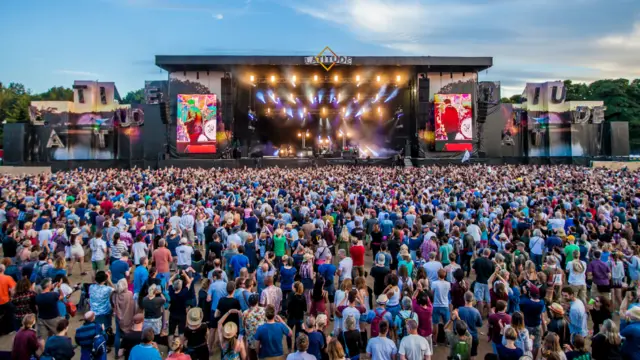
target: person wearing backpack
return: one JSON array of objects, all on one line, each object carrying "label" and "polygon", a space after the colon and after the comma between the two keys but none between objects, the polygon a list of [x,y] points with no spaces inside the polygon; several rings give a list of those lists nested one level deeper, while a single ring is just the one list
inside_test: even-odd
[{"label": "person wearing backpack", "polygon": [[75,339],[76,344],[81,347],[81,360],[106,360],[106,338],[103,326],[96,322],[96,314],[92,311],[87,311],[84,316],[85,323],[76,330]]},{"label": "person wearing backpack", "polygon": [[445,326],[445,331],[449,345],[450,351],[448,359],[451,360],[470,360],[471,358],[472,337],[468,330],[466,323],[459,318],[457,311],[454,311],[451,318]]},{"label": "person wearing backpack", "polygon": [[[418,315],[413,311],[411,298],[405,296],[402,300],[401,303],[402,310],[396,316],[394,322],[394,326],[396,330],[397,341],[395,342],[400,342],[404,337],[408,335],[408,331],[406,325],[407,321],[412,319],[416,321],[416,325],[418,322]],[[417,326],[416,331],[417,333]]]},{"label": "person wearing backpack", "polygon": [[385,294],[381,294],[377,299],[377,305],[376,309],[370,310],[367,315],[367,322],[371,324],[371,338],[377,337],[381,332],[379,328],[380,323],[384,321],[388,324],[391,324],[393,321],[393,317],[391,313],[386,308],[388,298]]},{"label": "person wearing backpack", "polygon": [[400,360],[430,360],[433,353],[430,343],[423,337],[418,334],[418,322],[412,318],[407,320],[404,326],[406,329],[407,335],[402,338],[399,346],[398,353],[400,356]]}]

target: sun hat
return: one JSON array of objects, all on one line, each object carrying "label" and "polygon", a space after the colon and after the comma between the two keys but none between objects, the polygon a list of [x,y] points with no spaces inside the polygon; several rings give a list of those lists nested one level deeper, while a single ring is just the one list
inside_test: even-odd
[{"label": "sun hat", "polygon": [[188,242],[187,238],[183,238],[180,240],[180,244],[188,244]]},{"label": "sun hat", "polygon": [[380,294],[382,295],[379,295],[376,302],[381,305],[386,305],[387,301],[388,303],[388,297],[384,294]]},{"label": "sun hat", "polygon": [[73,228],[71,232],[71,235],[78,235],[80,233],[80,229],[76,227],[77,228]]},{"label": "sun hat", "polygon": [[560,304],[556,303],[553,303],[549,308],[552,312],[563,317],[565,312],[563,308]]},{"label": "sun hat", "polygon": [[190,326],[195,327],[199,326],[202,322],[203,317],[203,313],[201,308],[196,307],[190,309],[187,315],[187,324]]},{"label": "sun hat", "polygon": [[237,333],[238,329],[237,325],[233,322],[228,322],[224,325],[223,330],[223,336],[225,339],[229,339],[235,337]]}]

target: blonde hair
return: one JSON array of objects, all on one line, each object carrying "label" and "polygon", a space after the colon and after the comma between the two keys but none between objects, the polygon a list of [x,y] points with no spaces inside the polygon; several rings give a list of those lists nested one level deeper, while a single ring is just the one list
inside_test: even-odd
[{"label": "blonde hair", "polygon": [[334,338],[329,342],[327,350],[328,354],[330,360],[341,360],[345,358],[345,353],[343,348],[339,341],[335,338]]},{"label": "blonde hair", "polygon": [[22,325],[23,329],[28,329],[33,327],[36,322],[35,315],[30,313],[30,314],[25,315],[25,316],[22,321]]},{"label": "blonde hair", "polygon": [[341,290],[342,290],[348,293],[353,287],[352,280],[350,279],[344,279],[341,286]]},{"label": "blonde hair", "polygon": [[345,320],[345,324],[347,331],[354,330],[356,329],[356,323],[355,318],[353,315],[349,315]]},{"label": "blonde hair", "polygon": [[66,262],[64,258],[65,257],[60,256],[55,259],[54,266],[55,269],[64,269],[66,266]]},{"label": "blonde hair", "polygon": [[179,337],[176,337],[172,342],[170,345],[170,347],[171,351],[180,353],[181,351],[182,353],[182,344]]}]

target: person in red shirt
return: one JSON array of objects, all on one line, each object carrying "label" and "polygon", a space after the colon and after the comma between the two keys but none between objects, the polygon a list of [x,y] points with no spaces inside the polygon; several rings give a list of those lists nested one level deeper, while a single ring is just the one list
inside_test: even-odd
[{"label": "person in red shirt", "polygon": [[108,196],[103,196],[103,200],[100,204],[100,208],[104,210],[104,214],[109,214],[111,209],[113,208],[113,203],[106,197]]},{"label": "person in red shirt", "polygon": [[365,248],[361,240],[356,240],[353,241],[352,245],[349,250],[353,263],[353,271],[356,277],[360,276],[364,276],[364,262]]},{"label": "person in red shirt", "polygon": [[506,314],[507,302],[502,300],[498,300],[495,307],[496,313],[490,315],[488,319],[489,333],[489,338],[491,341],[494,353],[497,353],[497,344],[502,344],[502,335],[501,331],[504,326],[511,324],[511,315]]},{"label": "person in red shirt", "polygon": [[163,285],[167,284],[170,278],[170,266],[173,261],[173,258],[170,251],[166,246],[166,240],[162,239],[159,242],[159,247],[153,252],[152,256],[152,260],[155,262],[158,273],[157,278],[161,279]]},{"label": "person in red shirt", "polygon": [[459,128],[459,115],[457,109],[451,105],[451,99],[444,99],[445,109],[441,116],[441,123],[443,124],[448,137],[448,141],[454,140]]}]

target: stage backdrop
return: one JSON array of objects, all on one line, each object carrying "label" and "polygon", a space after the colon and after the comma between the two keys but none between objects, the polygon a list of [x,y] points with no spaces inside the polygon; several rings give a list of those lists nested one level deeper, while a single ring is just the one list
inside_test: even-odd
[{"label": "stage backdrop", "polygon": [[169,91],[171,127],[169,131],[170,139],[170,152],[172,157],[177,157],[186,153],[213,154],[217,156],[226,150],[231,145],[232,135],[232,126],[225,126],[220,109],[222,101],[233,101],[221,97],[223,72],[191,71],[193,72],[174,72],[169,74]]}]

